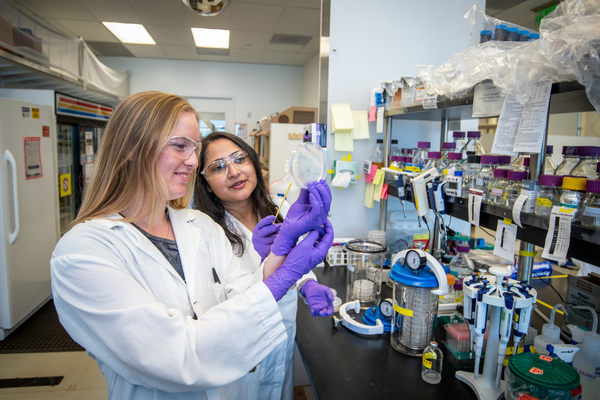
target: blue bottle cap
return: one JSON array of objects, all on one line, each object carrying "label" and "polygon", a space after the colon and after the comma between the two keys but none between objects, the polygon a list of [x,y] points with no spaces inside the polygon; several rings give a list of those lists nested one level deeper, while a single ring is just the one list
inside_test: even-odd
[{"label": "blue bottle cap", "polygon": [[510,32],[517,32],[518,34],[518,28],[514,27],[510,27],[512,28],[508,28],[507,31]]},{"label": "blue bottle cap", "polygon": [[528,37],[529,33],[527,30],[521,30],[517,32],[519,33],[517,34],[522,35],[527,35]]},{"label": "blue bottle cap", "polygon": [[495,26],[495,30],[500,29],[502,29],[507,30],[507,26],[503,24],[500,24]]},{"label": "blue bottle cap", "polygon": [[482,30],[480,33],[480,35],[492,35],[492,31],[488,30]]},{"label": "blue bottle cap", "polygon": [[531,33],[530,32],[529,37],[535,39],[539,39],[540,37],[539,33]]}]

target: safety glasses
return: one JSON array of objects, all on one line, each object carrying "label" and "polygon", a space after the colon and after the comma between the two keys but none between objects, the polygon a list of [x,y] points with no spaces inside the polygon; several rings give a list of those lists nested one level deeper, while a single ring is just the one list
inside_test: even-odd
[{"label": "safety glasses", "polygon": [[181,136],[174,136],[168,140],[167,144],[167,148],[176,156],[184,160],[188,159],[195,151],[196,155],[196,158],[198,158],[200,154],[201,148],[201,141],[196,142],[189,137]]},{"label": "safety glasses", "polygon": [[228,172],[228,163],[232,165],[239,170],[241,168],[251,163],[250,158],[246,152],[241,150],[232,154],[230,157],[223,159],[218,159],[212,162],[205,167],[201,172],[201,173],[205,178],[207,180],[213,179],[222,176],[227,176]]}]

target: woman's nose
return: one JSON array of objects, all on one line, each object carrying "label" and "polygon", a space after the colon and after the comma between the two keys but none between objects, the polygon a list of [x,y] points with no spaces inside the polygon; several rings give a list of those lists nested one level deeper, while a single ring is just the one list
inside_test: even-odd
[{"label": "woman's nose", "polygon": [[227,163],[227,176],[230,177],[234,177],[240,174],[240,171],[235,164],[230,161],[230,162]]}]

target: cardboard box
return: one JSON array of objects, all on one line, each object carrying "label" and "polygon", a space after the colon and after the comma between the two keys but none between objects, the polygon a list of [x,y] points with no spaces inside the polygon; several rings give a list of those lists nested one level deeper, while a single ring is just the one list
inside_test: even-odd
[{"label": "cardboard box", "polygon": [[13,35],[12,28],[13,30],[12,23],[8,20],[0,15],[0,42],[2,42],[8,45],[12,46],[13,44]]},{"label": "cardboard box", "polygon": [[13,47],[26,47],[31,49],[41,54],[42,52],[42,39],[32,34],[29,29],[20,28],[12,27],[13,41]]},{"label": "cardboard box", "polygon": [[[584,327],[591,330],[592,329],[593,319],[589,311],[586,310],[574,309],[574,306],[589,306],[598,312],[600,309],[600,276],[593,273],[586,277],[568,276],[568,282],[566,302],[566,306],[568,314],[567,323]],[[600,333],[600,324],[598,327],[598,333]]]},{"label": "cardboard box", "polygon": [[292,107],[272,117],[271,123],[284,123],[303,124],[318,123],[318,108],[302,107]]}]

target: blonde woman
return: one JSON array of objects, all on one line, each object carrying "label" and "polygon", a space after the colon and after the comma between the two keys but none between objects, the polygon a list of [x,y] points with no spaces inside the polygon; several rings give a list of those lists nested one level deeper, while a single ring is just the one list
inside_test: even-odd
[{"label": "blonde woman", "polygon": [[[81,210],[70,231],[59,241],[51,260],[52,286],[55,305],[61,322],[67,331],[97,362],[107,381],[110,399],[242,399],[254,392],[256,367],[271,350],[288,339],[277,302],[289,287],[323,259],[334,237],[329,223],[321,218],[323,206],[318,204],[299,217],[298,224],[311,233],[286,255],[270,256],[254,274],[241,266],[221,228],[201,212],[186,209],[192,193],[200,149],[198,118],[192,107],[180,97],[157,92],[144,92],[130,95],[117,106],[107,125],[92,178],[85,192]],[[281,234],[292,237],[298,232],[282,225]],[[314,230],[324,224],[324,232]]]}]

